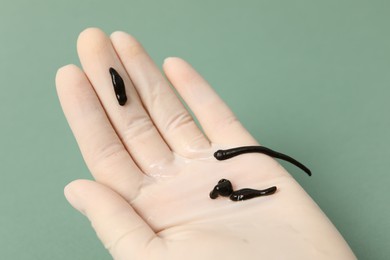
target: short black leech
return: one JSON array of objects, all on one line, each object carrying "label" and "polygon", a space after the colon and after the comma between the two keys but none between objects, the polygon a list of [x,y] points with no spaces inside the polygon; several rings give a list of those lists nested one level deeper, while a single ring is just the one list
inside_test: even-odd
[{"label": "short black leech", "polygon": [[111,76],[112,82],[114,89],[119,105],[124,106],[127,100],[127,96],[126,95],[124,82],[122,78],[114,68],[110,67],[109,71]]},{"label": "short black leech", "polygon": [[210,193],[210,195],[209,195],[211,199],[216,199],[219,195],[221,196],[228,197],[233,201],[240,201],[249,199],[262,196],[270,195],[276,192],[277,189],[275,185],[269,188],[262,190],[251,189],[247,188],[236,191],[233,191],[232,185],[230,181],[226,179],[221,179],[218,183]]},{"label": "short black leech", "polygon": [[230,199],[233,201],[240,201],[249,199],[262,196],[270,195],[275,193],[277,189],[276,185],[271,187],[263,190],[258,190],[247,188],[235,191],[230,195]]},{"label": "short black leech", "polygon": [[304,171],[310,176],[311,176],[311,171],[305,166],[296,160],[289,156],[275,151],[263,146],[242,146],[244,147],[240,147],[224,150],[219,150],[214,153],[214,157],[218,160],[224,160],[246,153],[262,153],[272,157],[287,161],[293,164],[298,167]]}]

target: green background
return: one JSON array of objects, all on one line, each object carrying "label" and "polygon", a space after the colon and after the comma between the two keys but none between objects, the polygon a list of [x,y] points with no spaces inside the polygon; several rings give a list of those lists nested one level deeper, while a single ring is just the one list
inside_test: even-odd
[{"label": "green background", "polygon": [[265,145],[300,159],[313,170],[313,178],[307,178],[296,168],[285,165],[330,218],[348,242],[359,259],[388,259],[390,252],[389,166],[390,148],[389,130],[390,126],[390,1],[293,0],[219,1],[147,1],[136,0],[99,2],[90,0],[44,1],[1,1],[0,9],[0,259],[110,259],[109,255],[97,239],[88,221],[68,204],[63,196],[63,187],[74,178],[91,178],[60,108],[56,94],[54,81],[56,70],[63,65],[78,62],[75,45],[78,34],[86,27],[94,26],[102,28],[108,34],[116,30],[124,30],[139,38],[159,66],[166,56],[179,56],[188,60],[213,86],[255,137]]}]

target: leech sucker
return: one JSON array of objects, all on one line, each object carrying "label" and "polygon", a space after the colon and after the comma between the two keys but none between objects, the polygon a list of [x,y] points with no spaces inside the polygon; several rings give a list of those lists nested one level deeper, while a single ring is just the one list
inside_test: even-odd
[{"label": "leech sucker", "polygon": [[124,82],[122,78],[114,68],[110,67],[109,71],[111,76],[112,82],[117,100],[118,100],[119,105],[124,106],[127,100],[127,98],[125,90],[125,86]]},{"label": "leech sucker", "polygon": [[251,199],[257,197],[270,195],[275,193],[277,189],[276,185],[271,187],[263,190],[258,190],[254,189],[246,188],[235,191],[230,195],[230,199],[233,201],[241,201]]},{"label": "leech sucker", "polygon": [[211,199],[216,199],[219,195],[222,196],[226,197],[230,196],[233,192],[233,190],[232,185],[230,181],[226,179],[221,179],[218,183],[210,193],[209,195]]},{"label": "leech sucker", "polygon": [[224,150],[219,150],[214,153],[214,157],[218,160],[225,160],[242,154],[249,153],[260,153],[265,154],[272,157],[287,161],[303,170],[304,171],[310,176],[311,176],[311,171],[305,166],[301,163],[289,156],[275,151],[263,146],[242,146],[244,147],[240,147]]}]

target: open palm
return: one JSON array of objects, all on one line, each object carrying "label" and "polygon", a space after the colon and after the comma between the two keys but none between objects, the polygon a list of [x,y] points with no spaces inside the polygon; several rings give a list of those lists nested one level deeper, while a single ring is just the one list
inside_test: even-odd
[{"label": "open palm", "polygon": [[[131,36],[122,32],[117,32],[108,37],[101,30],[92,28],[81,33],[78,42],[78,51],[83,70],[73,65],[65,66],[58,71],[56,81],[58,93],[63,109],[89,168],[96,181],[78,180],[71,183],[65,188],[65,194],[70,203],[89,218],[100,239],[115,259],[261,259],[266,257],[274,259],[354,259],[354,255],[338,232],[317,206],[286,171],[272,158],[259,154],[247,154],[224,161],[218,161],[212,156],[217,149],[257,144],[256,140],[243,128],[234,115],[200,75],[186,62],[178,58],[168,58],[164,63],[164,72],[170,82],[196,116],[204,131],[200,130],[164,77],[140,44]],[[249,188],[262,189],[277,185],[278,190],[274,195],[241,202],[233,202],[226,198],[210,199],[209,193],[221,178],[230,179],[234,189]],[[115,68],[124,80],[128,101],[124,106],[120,106],[115,97],[109,72],[110,67]]]}]

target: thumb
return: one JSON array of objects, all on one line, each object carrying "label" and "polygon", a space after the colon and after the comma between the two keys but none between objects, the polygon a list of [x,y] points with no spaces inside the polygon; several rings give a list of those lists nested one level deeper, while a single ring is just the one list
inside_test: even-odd
[{"label": "thumb", "polygon": [[71,205],[86,216],[90,221],[98,236],[104,245],[110,252],[114,259],[143,259],[142,255],[148,253],[146,249],[151,242],[156,243],[160,243],[161,241],[150,227],[122,197],[107,187],[94,181],[86,180],[77,180],[70,183],[65,187],[64,192],[66,198]]}]

